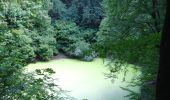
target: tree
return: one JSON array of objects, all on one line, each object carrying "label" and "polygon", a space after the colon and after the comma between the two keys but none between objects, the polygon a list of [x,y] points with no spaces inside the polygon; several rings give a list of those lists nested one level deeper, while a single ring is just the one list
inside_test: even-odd
[{"label": "tree", "polygon": [[118,34],[122,34],[124,36],[128,36],[130,35],[135,37],[152,33],[158,33],[162,30],[161,25],[162,27],[162,22],[163,18],[162,16],[164,13],[164,8],[165,0],[162,0],[161,2],[157,0],[103,0],[105,10],[106,14],[106,19],[108,19],[106,23],[111,27],[110,29],[112,33],[111,34],[115,33],[116,35]]},{"label": "tree", "polygon": [[53,9],[50,10],[50,16],[55,20],[59,19],[62,20],[70,20],[75,22],[76,24],[87,27],[93,27],[95,28],[99,26],[101,19],[102,21],[103,15],[103,10],[101,4],[102,0],[53,0],[53,5],[54,3]]},{"label": "tree", "polygon": [[[118,67],[112,67],[111,70],[112,73],[109,75],[113,75],[114,72],[119,71],[122,69],[122,62],[133,64],[138,66],[141,67],[142,74],[140,78],[138,78],[138,83],[132,82],[132,84],[135,84],[141,87],[141,94],[139,94],[140,98],[143,100],[155,100],[155,82],[157,74],[157,69],[159,65],[159,48],[154,45],[159,45],[160,41],[160,36],[159,32],[162,30],[161,25],[162,27],[165,6],[163,5],[166,4],[163,0],[162,1],[156,0],[104,0],[104,6],[106,14],[105,18],[102,21],[100,25],[99,31],[97,35],[98,35],[99,52],[106,57],[113,59],[112,62],[115,62],[115,59],[119,59],[120,63]],[[137,97],[135,93],[134,95],[133,93],[132,98]]]},{"label": "tree", "polygon": [[170,68],[170,60],[169,62],[170,56],[170,1],[168,0],[167,1],[166,15],[165,19],[162,35],[160,47],[160,62],[158,74],[157,79],[156,94],[156,100],[166,100],[170,98],[169,95],[169,89],[168,86],[169,88],[168,80],[170,79],[169,75],[170,76],[169,72]]},{"label": "tree", "polygon": [[[40,100],[48,100],[46,99],[55,100],[61,100],[59,99],[65,100],[66,95],[63,99],[64,94],[65,94],[63,90],[56,85],[54,83],[49,76],[50,74],[55,73],[50,69],[38,70],[34,73],[25,73],[25,69],[23,72],[23,67],[29,63],[38,55],[45,60],[47,60],[53,55],[53,51],[55,42],[54,36],[52,34],[51,21],[49,17],[47,8],[49,0],[0,0],[0,100],[29,100],[33,99]],[[34,78],[38,75],[43,77],[41,78]]]}]

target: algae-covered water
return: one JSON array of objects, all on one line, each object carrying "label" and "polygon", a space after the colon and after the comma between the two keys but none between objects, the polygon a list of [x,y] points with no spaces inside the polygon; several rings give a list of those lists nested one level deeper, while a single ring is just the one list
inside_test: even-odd
[{"label": "algae-covered water", "polygon": [[[56,81],[56,84],[63,88],[65,90],[71,91],[70,94],[70,95],[74,97],[78,100],[86,99],[91,100],[129,100],[123,96],[128,95],[128,92],[121,89],[120,86],[125,86],[127,85],[127,81],[122,81],[123,79],[123,73],[121,73],[119,74],[117,80],[116,78],[113,84],[108,78],[107,80],[103,73],[107,73],[109,71],[102,59],[98,58],[91,62],[86,62],[73,59],[69,59],[63,58],[65,59],[54,60],[47,62],[38,62],[33,64],[29,64],[26,68],[29,70],[27,71],[32,71],[36,69],[52,68],[56,73],[55,72],[54,78],[58,78],[58,81]],[[127,76],[127,80],[130,81],[130,79],[138,74],[138,71],[134,70],[133,68],[129,67],[128,70],[129,70],[126,76]]]}]

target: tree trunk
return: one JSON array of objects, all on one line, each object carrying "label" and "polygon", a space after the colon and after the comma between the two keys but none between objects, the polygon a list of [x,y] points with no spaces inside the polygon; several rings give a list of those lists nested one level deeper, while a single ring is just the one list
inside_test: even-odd
[{"label": "tree trunk", "polygon": [[158,3],[157,0],[152,0],[152,7],[153,11],[152,12],[152,16],[154,20],[154,24],[156,32],[160,32],[161,31],[160,28],[160,24],[159,20],[160,22],[159,12],[157,8]]},{"label": "tree trunk", "polygon": [[170,92],[169,86],[170,84],[167,82],[170,81],[169,72],[170,74],[170,0],[167,0],[167,6],[165,19],[164,26],[162,34],[161,42],[160,47],[160,61],[158,73],[157,79],[156,92],[156,100],[170,100],[170,94],[169,90]]}]

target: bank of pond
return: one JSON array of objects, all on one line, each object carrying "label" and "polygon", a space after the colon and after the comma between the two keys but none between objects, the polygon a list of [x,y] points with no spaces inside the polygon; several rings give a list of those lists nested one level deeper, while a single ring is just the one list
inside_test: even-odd
[{"label": "bank of pond", "polygon": [[[53,74],[52,76],[53,78],[57,78],[58,79],[54,82],[62,88],[62,89],[70,91],[69,94],[77,100],[129,100],[125,96],[129,94],[129,92],[122,89],[120,88],[123,87],[128,87],[129,83],[134,77],[139,76],[140,72],[140,70],[133,67],[133,65],[128,65],[127,70],[126,77],[124,81],[124,73],[123,71],[117,74],[117,78],[114,79],[114,82],[109,78],[105,75],[110,72],[109,71],[108,67],[106,66],[108,62],[100,58],[97,58],[90,62],[87,62],[74,59],[66,58],[62,58],[60,59],[56,59],[46,62],[38,62],[30,64],[29,65],[25,67],[28,72],[35,71],[33,70],[39,69],[52,68],[55,72],[54,76]],[[139,91],[139,87],[133,87],[131,88],[135,91]]]}]

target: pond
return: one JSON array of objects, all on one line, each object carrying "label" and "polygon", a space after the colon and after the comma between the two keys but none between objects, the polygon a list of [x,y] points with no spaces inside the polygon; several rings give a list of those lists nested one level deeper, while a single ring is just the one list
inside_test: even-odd
[{"label": "pond", "polygon": [[121,89],[120,86],[126,86],[133,76],[135,76],[140,73],[139,72],[139,71],[132,69],[134,68],[129,67],[128,70],[129,70],[127,74],[127,81],[123,81],[123,73],[121,73],[119,74],[117,80],[116,78],[113,84],[110,79],[106,79],[106,76],[103,74],[109,72],[108,68],[104,65],[106,65],[103,61],[102,59],[98,58],[91,62],[86,62],[73,59],[63,58],[64,59],[60,59],[52,60],[48,62],[39,62],[32,64],[30,64],[26,67],[28,71],[32,71],[36,69],[52,68],[56,73],[55,73],[53,77],[57,78],[59,80],[55,83],[58,85],[63,89],[70,91],[70,95],[74,97],[78,100],[88,99],[89,100],[129,100],[123,96],[125,96],[129,93],[128,92]]}]

